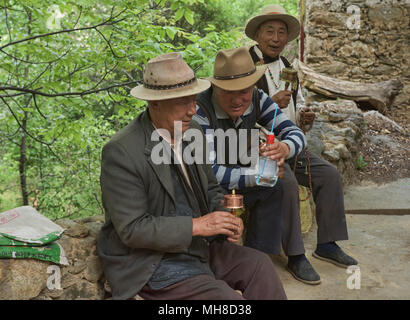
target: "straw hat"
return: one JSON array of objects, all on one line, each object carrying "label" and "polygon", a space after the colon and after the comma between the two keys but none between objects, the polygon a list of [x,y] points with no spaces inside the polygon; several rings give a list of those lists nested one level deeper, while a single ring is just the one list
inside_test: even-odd
[{"label": "straw hat", "polygon": [[163,100],[187,96],[197,94],[209,88],[210,84],[209,81],[196,78],[193,71],[182,58],[181,54],[175,52],[160,55],[153,59],[149,60],[144,72],[143,79],[143,84],[133,88],[131,91],[131,95],[139,99],[151,101]]},{"label": "straw hat", "polygon": [[208,79],[213,84],[225,90],[232,91],[241,90],[254,85],[263,75],[266,69],[266,66],[255,66],[247,47],[240,47],[240,48],[221,50],[216,55],[214,66],[214,76]]},{"label": "straw hat", "polygon": [[300,32],[300,24],[298,20],[294,16],[287,14],[284,8],[279,5],[268,5],[262,9],[260,14],[250,19],[247,24],[245,28],[245,34],[250,38],[256,41],[255,36],[257,30],[260,25],[265,22],[271,20],[280,20],[284,22],[287,26],[288,30],[288,41],[292,41],[298,37]]}]

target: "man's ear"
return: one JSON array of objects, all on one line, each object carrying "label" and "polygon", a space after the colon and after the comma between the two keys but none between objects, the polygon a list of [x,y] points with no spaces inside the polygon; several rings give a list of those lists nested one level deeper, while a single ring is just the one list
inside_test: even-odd
[{"label": "man's ear", "polygon": [[158,101],[148,101],[148,104],[149,108],[154,109],[152,110],[158,111],[159,107],[159,105]]},{"label": "man's ear", "polygon": [[260,32],[260,28],[259,26],[255,33],[254,38],[257,43],[259,43],[259,36]]}]

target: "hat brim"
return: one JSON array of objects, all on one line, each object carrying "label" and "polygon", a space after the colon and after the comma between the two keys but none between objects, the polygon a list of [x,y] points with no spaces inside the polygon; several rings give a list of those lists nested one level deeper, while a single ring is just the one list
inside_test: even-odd
[{"label": "hat brim", "polygon": [[208,89],[211,85],[209,81],[204,79],[198,79],[191,84],[178,88],[174,89],[162,90],[156,90],[147,88],[142,85],[137,86],[130,90],[130,94],[134,97],[138,99],[150,101],[155,101],[171,99],[176,98],[198,94]]},{"label": "hat brim", "polygon": [[267,21],[274,20],[280,20],[287,24],[288,30],[288,42],[294,40],[299,36],[300,30],[300,24],[297,18],[287,14],[277,14],[273,15],[269,14],[267,15],[261,15],[250,19],[247,24],[245,28],[245,34],[251,39],[256,41],[255,37],[258,27],[263,23]]},{"label": "hat brim", "polygon": [[267,67],[265,64],[261,66],[256,66],[256,71],[252,74],[248,76],[235,79],[223,80],[218,80],[213,77],[207,78],[210,82],[216,86],[228,91],[233,91],[242,90],[250,87],[254,85],[264,74]]}]

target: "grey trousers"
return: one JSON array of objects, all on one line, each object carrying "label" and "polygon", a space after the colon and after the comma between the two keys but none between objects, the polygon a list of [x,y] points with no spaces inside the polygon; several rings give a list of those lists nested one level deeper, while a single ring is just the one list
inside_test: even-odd
[{"label": "grey trousers", "polygon": [[[241,246],[225,241],[220,241],[216,240],[211,243],[210,248],[210,267],[214,273],[215,277],[208,275],[199,275],[179,282],[159,290],[153,290],[146,284],[138,294],[145,299],[154,300],[241,300],[245,299],[254,300],[283,300],[287,299],[286,295],[281,282],[268,255],[252,248]],[[239,290],[243,293],[241,295],[235,290]]]},{"label": "grey trousers", "polygon": [[[313,194],[313,198],[316,207],[317,237],[317,243],[324,243],[333,241],[348,240],[348,235],[345,214],[343,192],[341,177],[336,168],[328,162],[309,152]],[[298,184],[309,187],[309,177],[305,174],[307,162],[305,152],[303,151],[298,157],[297,161],[295,175],[293,172],[294,158],[288,160],[284,166],[284,172],[282,180],[283,188],[282,211],[283,209],[282,232],[282,245],[284,252],[287,256],[292,255],[297,255],[305,253],[302,237],[299,212],[300,208],[299,203]]]}]

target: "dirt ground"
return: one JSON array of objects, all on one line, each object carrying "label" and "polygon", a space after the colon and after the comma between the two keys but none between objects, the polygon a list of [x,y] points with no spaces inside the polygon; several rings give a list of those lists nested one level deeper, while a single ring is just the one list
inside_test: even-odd
[{"label": "dirt ground", "polygon": [[[311,230],[303,235],[307,258],[321,277],[322,283],[316,286],[308,285],[296,280],[286,269],[287,257],[283,254],[271,257],[284,286],[289,300],[402,300],[410,300],[410,215],[392,215],[386,210],[387,215],[372,215],[346,214],[349,236],[349,240],[337,242],[345,251],[359,261],[359,269],[350,273],[345,269],[313,257],[312,253],[316,247],[316,239],[317,227],[314,222]],[[410,125],[407,120],[409,111],[404,110],[406,117],[398,115],[389,119],[384,118],[371,112],[364,117],[366,125],[363,134],[363,139],[359,149],[362,159],[353,184],[363,186],[374,187],[373,191],[382,190],[381,186],[388,186],[388,182],[407,181],[410,176]],[[386,202],[392,201],[396,203],[386,207],[393,208],[398,201],[384,198]],[[353,276],[360,276],[360,280],[353,281]],[[405,184],[403,188],[409,187]]]},{"label": "dirt ground", "polygon": [[294,279],[292,275],[285,270],[287,258],[281,255],[271,257],[284,286],[289,300],[366,300],[370,299],[381,300],[410,300],[410,216],[376,215],[351,215],[346,215],[349,233],[349,240],[338,243],[345,251],[359,261],[360,283],[360,288],[358,288],[359,282],[348,277],[358,276],[357,270],[350,274],[344,269],[311,256],[316,246],[316,229],[315,225],[309,233],[304,234],[304,241],[308,259],[321,277],[322,283],[316,286],[308,285]]},{"label": "dirt ground", "polygon": [[392,117],[397,122],[390,122],[386,119],[379,116],[365,114],[365,121],[366,125],[363,134],[363,139],[359,149],[359,153],[362,157],[362,161],[358,165],[359,169],[354,182],[362,184],[368,181],[380,184],[390,182],[402,178],[406,178],[410,177],[410,129],[409,124],[396,118]]}]

